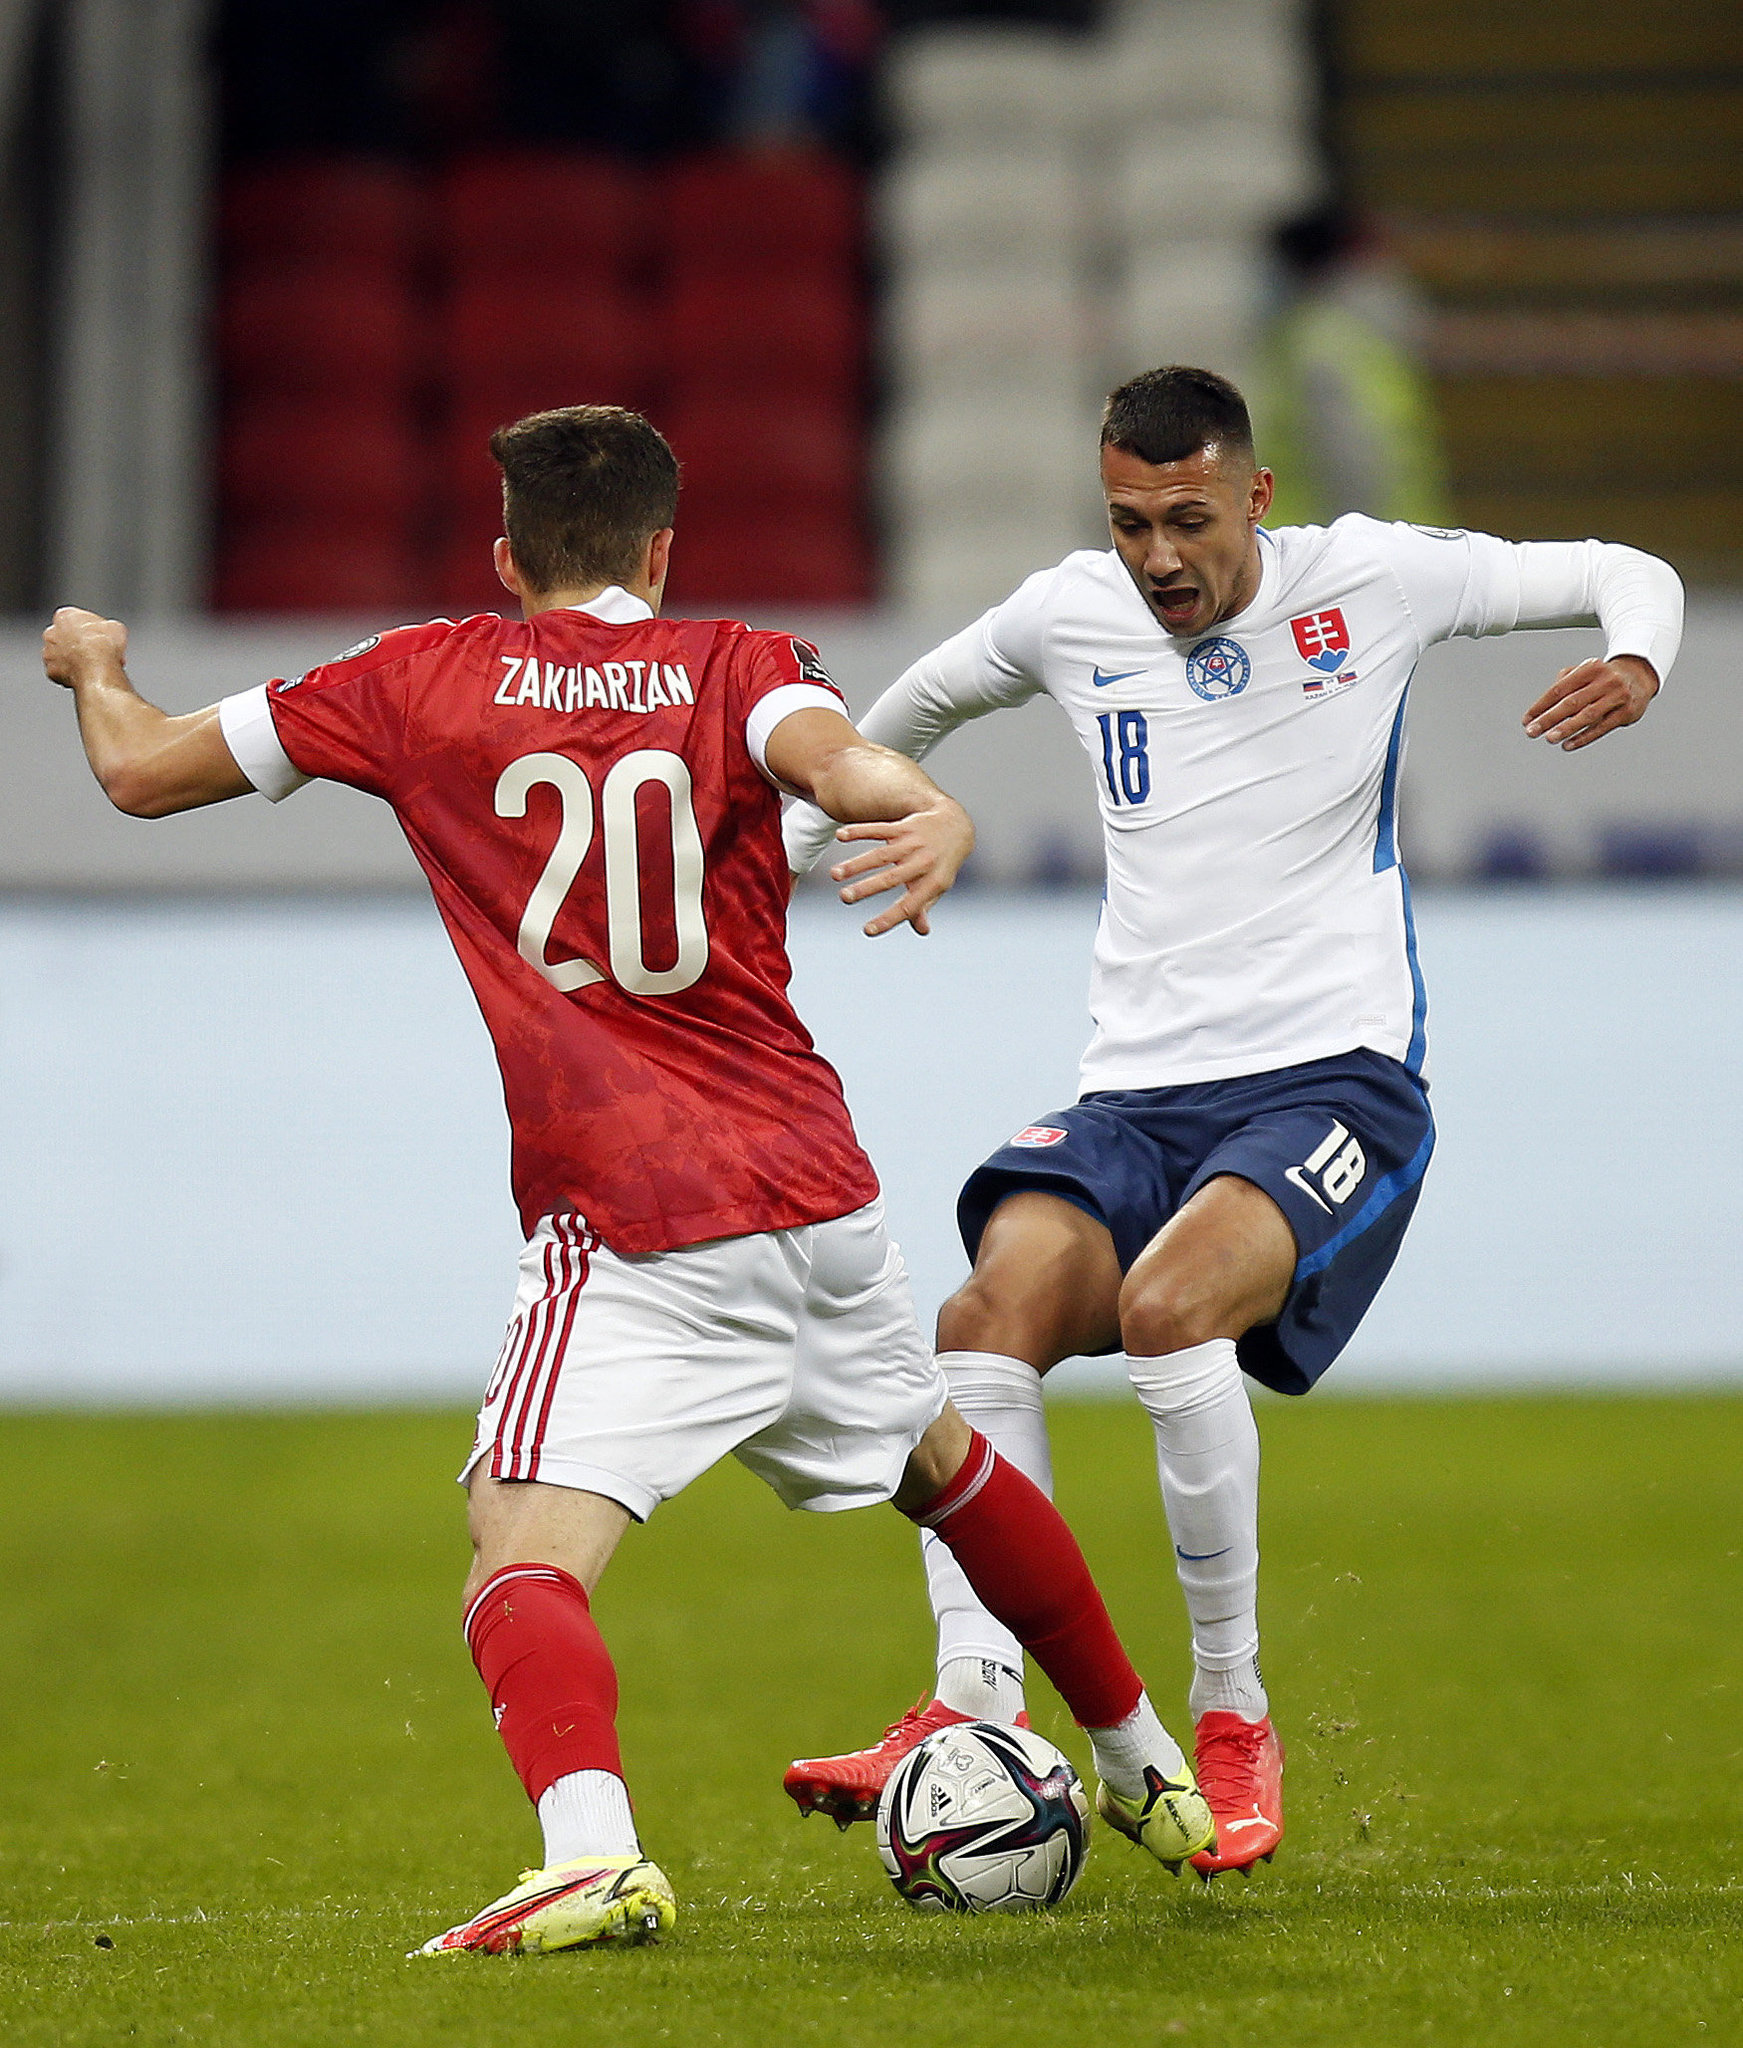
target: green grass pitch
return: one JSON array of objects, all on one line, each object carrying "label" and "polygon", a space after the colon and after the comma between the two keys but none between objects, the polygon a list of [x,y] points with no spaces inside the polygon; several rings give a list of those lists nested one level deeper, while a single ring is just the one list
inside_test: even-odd
[{"label": "green grass pitch", "polygon": [[[719,1471],[630,1538],[597,1603],[622,1671],[624,1745],[647,1844],[679,1888],[680,1929],[661,1949],[528,1960],[405,1961],[403,1951],[508,1884],[537,1843],[457,1634],[464,1417],[437,1415],[8,1418],[0,1636],[0,2038],[10,2043],[464,2044],[867,2043],[986,2048],[1035,2043],[1486,2044],[1743,2043],[1743,1515],[1743,1399],[1695,1398],[1266,1405],[1267,1670],[1290,1755],[1289,1837],[1273,1869],[1204,1890],[1098,1830],[1080,1887],[1052,1917],[961,1922],[913,1916],[888,1891],[868,1833],[797,1820],[778,1790],[788,1756],[867,1739],[926,1683],[929,1641],[911,1534],[891,1512],[788,1517],[738,1469]],[[1054,1413],[1061,1495],[1163,1711],[1183,1727],[1183,1635],[1140,1414],[1128,1404],[1062,1403]],[[1038,1722],[1088,1767],[1086,1747],[1041,1687]]]}]

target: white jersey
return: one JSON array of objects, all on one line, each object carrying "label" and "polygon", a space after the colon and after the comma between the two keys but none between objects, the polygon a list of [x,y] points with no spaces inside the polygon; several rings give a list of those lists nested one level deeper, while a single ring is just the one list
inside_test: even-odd
[{"label": "white jersey", "polygon": [[[1601,622],[1609,655],[1641,655],[1665,678],[1680,642],[1681,584],[1668,566],[1634,550],[1600,543],[1510,543],[1488,535],[1386,524],[1352,513],[1329,526],[1260,531],[1261,583],[1250,606],[1191,642],[1163,630],[1115,553],[1084,551],[1028,579],[1011,597],[912,667],[861,722],[866,736],[916,757],[965,720],[1046,692],[1066,713],[1094,764],[1108,868],[1089,999],[1095,1030],[1081,1067],[1082,1092],[1147,1088],[1261,1073],[1367,1046],[1422,1071],[1427,1013],[1406,878],[1398,857],[1396,803],[1408,683],[1423,650],[1440,639]],[[816,861],[835,827],[804,804],[787,818],[788,857],[800,872]]]}]

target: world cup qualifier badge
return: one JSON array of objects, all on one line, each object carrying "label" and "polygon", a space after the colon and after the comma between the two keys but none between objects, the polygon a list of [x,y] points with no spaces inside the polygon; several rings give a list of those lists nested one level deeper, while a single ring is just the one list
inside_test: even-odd
[{"label": "world cup qualifier badge", "polygon": [[1215,701],[1237,695],[1246,687],[1251,675],[1251,661],[1245,649],[1237,641],[1225,636],[1216,636],[1196,644],[1187,655],[1186,671],[1188,684],[1198,697],[1206,701]]},{"label": "world cup qualifier badge", "polygon": [[1350,667],[1351,641],[1347,623],[1340,608],[1335,607],[1291,619],[1290,628],[1299,653],[1318,673],[1302,682],[1303,696],[1311,699],[1336,694],[1358,680],[1356,669]]}]

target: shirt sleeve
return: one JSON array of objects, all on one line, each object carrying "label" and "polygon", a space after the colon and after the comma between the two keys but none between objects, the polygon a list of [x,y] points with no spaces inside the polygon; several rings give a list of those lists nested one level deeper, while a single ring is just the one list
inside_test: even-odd
[{"label": "shirt sleeve", "polygon": [[270,711],[267,686],[263,684],[224,699],[218,704],[220,728],[233,759],[257,792],[276,804],[312,779],[294,766],[280,741]]},{"label": "shirt sleeve", "polygon": [[776,788],[791,794],[767,766],[766,750],[773,731],[786,717],[799,710],[822,707],[847,716],[846,700],[829,674],[815,645],[793,636],[769,632],[748,633],[748,659],[737,663],[739,682],[738,714],[745,746],[760,773]]},{"label": "shirt sleeve", "polygon": [[[864,737],[919,761],[962,724],[994,710],[1020,704],[1043,691],[1041,668],[1046,603],[1054,571],[1044,571],[1026,581],[1013,596],[912,664],[857,723]],[[808,873],[834,839],[837,823],[814,805],[800,800],[789,807],[782,826],[791,872]]]},{"label": "shirt sleeve", "polygon": [[408,662],[417,655],[436,652],[456,628],[443,620],[379,635],[298,677],[276,680],[265,687],[265,702],[278,744],[293,770],[305,779],[317,777],[340,782],[386,798],[407,755],[406,696]]},{"label": "shirt sleeve", "polygon": [[1634,548],[1592,540],[1572,542],[1510,542],[1488,534],[1431,529],[1399,524],[1388,529],[1387,553],[1400,580],[1424,646],[1446,638],[1498,635],[1516,630],[1598,625],[1605,631],[1607,658],[1633,654],[1650,662],[1662,683],[1680,647],[1684,595],[1679,577],[1667,564]]}]

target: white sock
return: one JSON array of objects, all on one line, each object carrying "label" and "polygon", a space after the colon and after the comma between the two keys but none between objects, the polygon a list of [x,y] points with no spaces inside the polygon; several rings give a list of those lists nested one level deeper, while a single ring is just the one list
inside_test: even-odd
[{"label": "white sock", "polygon": [[975,1719],[1014,1725],[1025,1705],[1023,1673],[1020,1666],[1013,1668],[987,1658],[954,1658],[939,1667],[935,1696],[946,1707]]},{"label": "white sock", "polygon": [[[1016,1638],[981,1605],[949,1548],[929,1530],[921,1539],[930,1597],[938,1629],[938,1697],[953,1705],[944,1688],[948,1682],[954,1696],[973,1697],[983,1661],[1017,1676],[1014,1696],[1001,1684],[994,1688],[1000,1709],[976,1717],[1012,1721],[1023,1708],[1023,1650]],[[938,1354],[955,1405],[968,1421],[1051,1498],[1052,1474],[1040,1375],[1026,1362],[1006,1355],[957,1351]],[[966,1674],[955,1667],[977,1667]]]},{"label": "white sock", "polygon": [[1178,1745],[1166,1731],[1145,1693],[1132,1713],[1113,1727],[1087,1730],[1098,1774],[1114,1793],[1128,1800],[1141,1799],[1146,1791],[1143,1774],[1145,1766],[1155,1766],[1165,1777],[1177,1779],[1184,1769],[1184,1757]]},{"label": "white sock", "polygon": [[570,1773],[553,1782],[536,1804],[544,1836],[544,1868],[592,1856],[612,1857],[640,1855],[640,1847],[624,1780],[608,1771],[594,1769]]},{"label": "white sock", "polygon": [[1217,1707],[1257,1720],[1269,1710],[1259,1673],[1257,1612],[1259,1438],[1232,1339],[1217,1339],[1159,1357],[1130,1357],[1129,1375],[1154,1424],[1159,1479],[1180,1581],[1190,1616],[1196,1673],[1190,1699],[1194,1717]]}]

